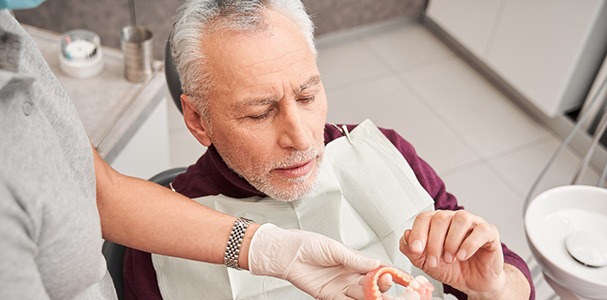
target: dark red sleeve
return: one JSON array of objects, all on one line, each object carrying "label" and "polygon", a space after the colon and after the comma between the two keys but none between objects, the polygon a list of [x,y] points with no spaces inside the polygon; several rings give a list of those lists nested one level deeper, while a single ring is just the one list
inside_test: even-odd
[{"label": "dark red sleeve", "polygon": [[[440,210],[457,210],[464,208],[459,205],[455,196],[447,192],[444,183],[428,163],[418,156],[413,146],[396,132],[392,130],[380,128],[381,132],[387,137],[403,156],[412,168],[418,180],[424,188],[435,201],[435,209]],[[528,267],[524,260],[502,243],[502,248],[504,256],[504,262],[509,264],[517,268],[524,274],[528,281],[531,289],[530,300],[535,300],[535,292],[531,275]],[[342,135],[334,126],[326,126],[325,139],[332,140]],[[444,291],[455,296],[459,299],[467,299],[467,295],[460,291],[455,289],[448,285],[444,285]],[[355,129],[356,125],[347,125],[349,130]]]},{"label": "dark red sleeve", "polygon": [[158,285],[156,274],[151,258],[151,254],[146,252],[140,251],[135,249],[127,248],[125,252],[123,271],[124,285],[124,300],[162,300],[162,298]]},{"label": "dark red sleeve", "polygon": [[[446,210],[453,210],[464,209],[457,202],[456,197],[446,191],[445,184],[431,167],[422,159],[417,154],[413,146],[393,130],[380,129],[388,139],[392,142],[405,158],[413,170],[417,178],[421,184],[435,201],[435,209]],[[523,259],[502,243],[502,248],[504,256],[504,262],[509,264],[519,269],[526,277],[530,285],[531,290],[530,299],[535,299],[535,292],[529,268]],[[467,296],[460,291],[444,284],[445,292],[452,294],[459,299],[467,299]]]}]

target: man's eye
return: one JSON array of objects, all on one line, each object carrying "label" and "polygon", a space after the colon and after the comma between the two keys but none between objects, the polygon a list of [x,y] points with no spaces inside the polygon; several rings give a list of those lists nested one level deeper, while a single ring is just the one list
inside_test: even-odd
[{"label": "man's eye", "polygon": [[307,103],[311,102],[315,100],[315,96],[309,96],[311,97],[307,97],[298,99],[299,102]]},{"label": "man's eye", "polygon": [[270,116],[271,110],[258,115],[248,116],[249,119],[256,120],[262,120],[268,118]]}]

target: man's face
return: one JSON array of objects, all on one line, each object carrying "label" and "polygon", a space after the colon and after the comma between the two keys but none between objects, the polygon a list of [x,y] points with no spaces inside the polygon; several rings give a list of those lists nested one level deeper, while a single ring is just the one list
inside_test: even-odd
[{"label": "man's face", "polygon": [[269,29],[253,33],[218,33],[210,35],[201,42],[216,46],[206,48],[204,52],[213,75],[214,86],[209,96],[209,124],[205,128],[208,138],[229,166],[259,190],[274,198],[287,201],[294,200],[313,189],[324,148],[323,136],[327,109],[326,97],[313,54],[303,36],[295,25],[283,16],[268,10]]}]

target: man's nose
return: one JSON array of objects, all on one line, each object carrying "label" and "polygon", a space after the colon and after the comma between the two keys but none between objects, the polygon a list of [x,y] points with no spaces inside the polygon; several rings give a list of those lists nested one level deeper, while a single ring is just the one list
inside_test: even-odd
[{"label": "man's nose", "polygon": [[310,114],[303,113],[296,103],[291,103],[283,108],[280,127],[279,144],[282,148],[290,148],[296,150],[305,150],[311,147],[313,143],[313,136],[310,127],[311,122],[306,117]]}]

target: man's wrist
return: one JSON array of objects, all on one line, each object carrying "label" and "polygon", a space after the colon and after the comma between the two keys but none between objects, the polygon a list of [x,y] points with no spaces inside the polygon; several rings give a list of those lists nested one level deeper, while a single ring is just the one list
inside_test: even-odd
[{"label": "man's wrist", "polygon": [[470,300],[498,300],[529,299],[530,289],[529,284],[525,277],[519,269],[512,265],[505,263],[503,268],[503,272],[498,280],[497,279],[492,289],[487,291],[475,292],[467,293]]},{"label": "man's wrist", "polygon": [[493,288],[489,290],[481,291],[471,291],[467,293],[469,300],[495,300],[506,299],[503,298],[507,283],[507,276],[504,272],[493,286]]}]

